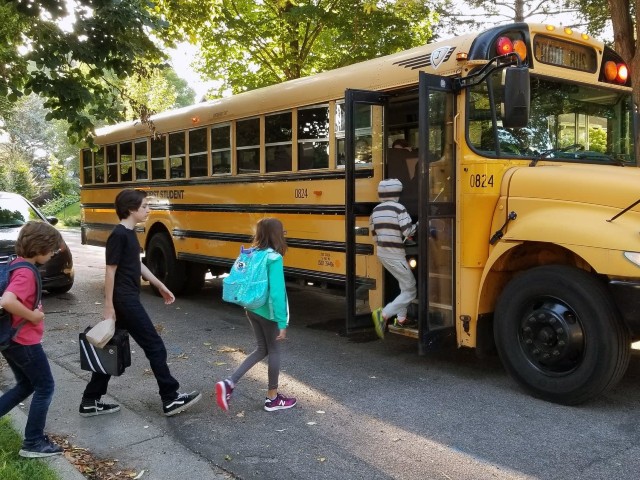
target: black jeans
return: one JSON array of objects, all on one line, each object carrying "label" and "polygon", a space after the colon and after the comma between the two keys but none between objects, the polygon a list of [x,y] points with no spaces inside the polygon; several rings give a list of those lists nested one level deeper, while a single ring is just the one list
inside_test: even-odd
[{"label": "black jeans", "polygon": [[0,397],[0,418],[7,413],[33,393],[31,404],[25,429],[25,437],[23,446],[27,448],[36,445],[44,438],[44,429],[47,415],[54,391],[54,380],[52,376],[49,363],[41,344],[29,345],[23,345],[12,342],[10,347],[1,352],[14,374],[17,384]]},{"label": "black jeans", "polygon": [[[149,362],[159,387],[159,393],[163,402],[174,400],[179,388],[179,383],[171,374],[167,362],[167,352],[163,341],[157,332],[152,322],[138,298],[113,303],[116,314],[116,328],[128,330],[130,336],[143,350]],[[83,400],[99,400],[102,395],[106,394],[110,375],[94,372],[83,394]]]}]

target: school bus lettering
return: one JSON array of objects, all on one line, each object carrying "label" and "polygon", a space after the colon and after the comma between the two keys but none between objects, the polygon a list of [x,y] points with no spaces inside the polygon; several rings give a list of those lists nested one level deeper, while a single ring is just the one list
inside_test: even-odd
[{"label": "school bus lettering", "polygon": [[318,261],[318,266],[325,266],[334,267],[334,263],[331,258],[331,254],[328,252],[320,252],[320,257]]},{"label": "school bus lettering", "polygon": [[488,188],[494,186],[494,177],[491,173],[490,175],[484,174],[475,174],[470,176],[470,188]]},{"label": "school bus lettering", "polygon": [[299,199],[309,198],[308,197],[308,190],[305,188],[299,188],[294,190],[294,198]]},{"label": "school bus lettering", "polygon": [[151,190],[147,192],[148,196],[160,198],[171,199],[184,199],[184,190]]}]

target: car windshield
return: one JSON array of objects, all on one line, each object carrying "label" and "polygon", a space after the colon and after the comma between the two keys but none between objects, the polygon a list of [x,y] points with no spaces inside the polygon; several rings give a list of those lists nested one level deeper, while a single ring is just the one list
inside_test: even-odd
[{"label": "car windshield", "polygon": [[527,128],[502,128],[500,104],[504,89],[501,84],[501,74],[497,71],[484,82],[471,88],[469,98],[469,122],[468,139],[471,146],[480,154],[486,156],[515,158],[519,157],[555,159],[562,161],[624,165],[635,165],[633,140],[632,103],[630,94],[605,88],[568,83],[531,76],[531,89],[530,119]]},{"label": "car windshield", "polygon": [[0,228],[14,227],[23,225],[25,223],[30,220],[42,220],[41,216],[23,199],[19,197],[10,196],[0,196]]}]

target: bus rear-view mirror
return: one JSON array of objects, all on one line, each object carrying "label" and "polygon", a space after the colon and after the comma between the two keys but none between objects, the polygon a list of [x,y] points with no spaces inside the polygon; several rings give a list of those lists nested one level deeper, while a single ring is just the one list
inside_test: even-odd
[{"label": "bus rear-view mirror", "polygon": [[529,69],[526,67],[509,67],[505,69],[504,88],[504,99],[502,117],[503,128],[523,128],[528,125],[530,104],[530,84]]}]

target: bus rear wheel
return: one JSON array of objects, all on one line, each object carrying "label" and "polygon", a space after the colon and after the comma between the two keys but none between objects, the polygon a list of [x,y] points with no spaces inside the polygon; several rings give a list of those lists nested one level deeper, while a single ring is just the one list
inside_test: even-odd
[{"label": "bus rear wheel", "polygon": [[561,264],[534,268],[517,276],[507,284],[497,303],[494,318],[494,335],[497,349],[504,367],[516,381],[533,395],[548,401],[569,405],[582,403],[614,386],[624,374],[629,363],[631,339],[628,332],[622,324],[606,287],[593,274]]},{"label": "bus rear wheel", "polygon": [[[185,280],[186,276],[184,263],[176,259],[173,247],[170,239],[167,234],[155,234],[149,242],[146,254],[146,264],[150,271],[170,290],[176,295],[182,293],[185,285]],[[159,293],[155,287],[152,287],[155,293]]]},{"label": "bus rear wheel", "polygon": [[188,262],[186,266],[185,275],[186,276],[185,280],[184,293],[189,294],[193,294],[199,292],[204,287],[205,281],[205,276],[209,269],[207,265],[199,264],[191,262]]}]

